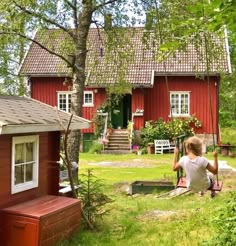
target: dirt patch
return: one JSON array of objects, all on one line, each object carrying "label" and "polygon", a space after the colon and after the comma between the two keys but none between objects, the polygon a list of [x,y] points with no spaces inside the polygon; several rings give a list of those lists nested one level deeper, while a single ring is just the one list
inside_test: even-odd
[{"label": "dirt patch", "polygon": [[116,192],[121,193],[128,195],[130,190],[130,183],[128,182],[120,182],[115,184],[114,185],[114,189]]},{"label": "dirt patch", "polygon": [[144,162],[143,160],[139,159],[134,159],[136,160],[121,162],[104,161],[100,162],[89,162],[88,165],[96,166],[107,167],[128,168],[126,167],[133,168],[152,168],[154,167],[153,163],[149,162]]},{"label": "dirt patch", "polygon": [[165,218],[166,219],[167,217],[171,217],[171,216],[179,214],[175,211],[170,211],[156,210],[152,210],[154,211],[149,211],[146,213],[142,215],[138,216],[138,219],[143,221],[148,220],[157,220],[163,218],[161,219]]}]

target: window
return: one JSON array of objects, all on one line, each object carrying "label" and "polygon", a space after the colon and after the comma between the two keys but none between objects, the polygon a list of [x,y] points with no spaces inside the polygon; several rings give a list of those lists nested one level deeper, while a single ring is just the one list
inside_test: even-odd
[{"label": "window", "polygon": [[38,186],[38,168],[39,164],[38,162],[39,156],[38,158],[39,148],[39,137],[35,135],[33,136],[13,137],[12,150],[12,178],[11,180],[12,194],[30,189],[34,188]]},{"label": "window", "polygon": [[83,106],[91,107],[94,106],[93,97],[93,92],[91,91],[84,91],[84,105]]},{"label": "window", "polygon": [[70,112],[71,108],[71,92],[59,92],[58,95],[58,109],[66,112]]},{"label": "window", "polygon": [[174,116],[189,116],[190,114],[190,96],[189,92],[171,92],[170,95],[170,99],[172,110],[173,117]]},{"label": "window", "polygon": [[[58,109],[66,112],[70,112],[71,110],[71,92],[58,92]],[[93,92],[91,91],[84,91],[83,106],[88,107],[92,107],[94,106],[93,97]]]}]

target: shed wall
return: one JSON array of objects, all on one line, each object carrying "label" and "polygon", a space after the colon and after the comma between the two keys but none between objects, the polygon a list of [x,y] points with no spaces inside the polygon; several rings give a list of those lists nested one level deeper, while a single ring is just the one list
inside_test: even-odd
[{"label": "shed wall", "polygon": [[[39,183],[38,187],[25,191],[14,194],[11,194],[11,161],[12,139],[13,135],[5,135],[0,135],[0,172],[1,176],[0,181],[0,198],[0,210],[7,207],[27,201],[31,200],[38,197],[49,194],[54,195],[58,195],[59,185],[59,170],[57,162],[59,159],[59,152],[56,151],[59,150],[60,136],[60,132],[51,132],[47,133],[40,133],[39,136]],[[2,225],[1,212],[0,215],[0,237],[1,235]],[[14,135],[15,136],[22,136],[20,135]]]}]

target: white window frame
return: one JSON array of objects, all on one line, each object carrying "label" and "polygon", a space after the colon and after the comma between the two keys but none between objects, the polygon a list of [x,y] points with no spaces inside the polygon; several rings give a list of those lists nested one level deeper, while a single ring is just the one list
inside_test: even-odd
[{"label": "white window frame", "polygon": [[[190,115],[190,91],[171,91],[170,94],[170,103],[172,108],[171,109],[170,115],[168,116],[171,116],[171,112],[173,117],[189,117]],[[187,95],[187,112],[185,113],[181,113],[181,106],[182,108],[181,100],[181,96],[183,95]],[[178,112],[177,112],[173,109],[175,108],[173,104],[172,97],[172,95],[178,95]]]},{"label": "white window frame", "polygon": [[[84,107],[93,107],[94,105],[94,95],[93,91],[84,91],[83,104]],[[85,101],[86,97],[86,95],[91,95],[91,102],[87,102]]]},{"label": "white window frame", "polygon": [[[71,96],[69,99],[69,95],[70,97],[72,93],[68,91],[58,91],[57,94],[57,101],[58,109],[66,112],[70,112],[71,110],[71,106],[70,108],[71,104]],[[65,95],[66,97],[66,108],[65,110],[61,108],[60,107],[60,95]]]},{"label": "white window frame", "polygon": [[[25,136],[13,137],[12,140],[12,153],[11,172],[11,194],[13,194],[24,191],[34,188],[38,187],[38,179],[39,159],[39,136],[37,135],[31,135],[29,136]],[[24,143],[34,143],[34,159],[32,181],[30,181],[18,184],[15,184],[15,145],[18,144],[22,144]]]}]

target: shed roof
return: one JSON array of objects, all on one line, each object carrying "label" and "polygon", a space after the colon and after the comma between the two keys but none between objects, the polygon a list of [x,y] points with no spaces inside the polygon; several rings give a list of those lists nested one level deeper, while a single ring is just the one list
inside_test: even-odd
[{"label": "shed roof", "polygon": [[[35,100],[29,98],[14,96],[4,96],[0,95],[0,103],[1,107],[0,114],[0,134],[15,134],[22,133],[39,132],[60,131],[64,131],[62,124],[67,127],[71,114],[61,111],[56,108]],[[72,130],[82,129],[90,127],[90,121],[83,118],[77,116],[73,116],[70,128]]]},{"label": "shed roof", "polygon": [[[129,54],[133,51],[133,59],[127,63],[127,71],[125,75],[125,80],[135,86],[151,86],[153,75],[162,75],[166,73],[169,75],[185,75],[206,74],[206,63],[204,59],[204,48],[197,49],[193,44],[189,44],[184,50],[177,51],[166,59],[165,62],[158,60],[153,54],[153,50],[159,50],[159,45],[155,37],[148,39],[148,43],[144,44],[142,41],[145,32],[143,27],[130,28],[128,34],[128,41],[125,48]],[[113,60],[106,60],[106,39],[103,32],[95,28],[91,28],[88,37],[88,49],[86,65],[87,81],[87,86],[102,86],[109,84],[114,84],[118,79],[118,73],[119,67],[116,62],[115,55]],[[49,53],[38,45],[36,43],[32,43],[20,70],[20,74],[34,77],[55,76],[68,76],[70,71],[65,62],[59,58]],[[216,45],[214,52],[218,54],[212,61],[210,65],[210,75],[217,75],[221,72],[230,73],[230,66],[227,43],[225,39],[214,38]],[[43,43],[48,47],[56,51],[62,50],[62,40],[66,39],[65,34],[54,34],[59,32],[55,29],[37,33],[35,39]],[[105,52],[105,56],[100,54]],[[67,44],[69,48],[71,46]]]}]

